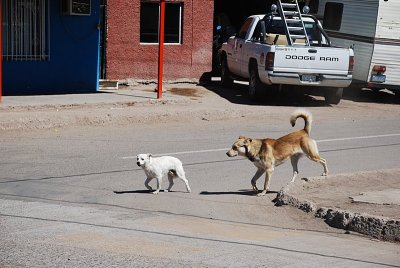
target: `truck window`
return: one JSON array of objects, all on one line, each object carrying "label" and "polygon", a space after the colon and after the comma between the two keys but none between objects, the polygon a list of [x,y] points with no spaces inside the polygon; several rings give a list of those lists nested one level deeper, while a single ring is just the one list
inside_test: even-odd
[{"label": "truck window", "polygon": [[272,23],[271,21],[267,22],[267,26],[266,31],[267,34],[281,34],[285,35],[285,30],[283,21],[279,20],[272,20]]},{"label": "truck window", "polygon": [[261,22],[260,20],[257,24],[255,29],[250,40],[254,42],[264,42],[263,34],[261,30]]},{"label": "truck window", "polygon": [[240,29],[239,33],[237,37],[240,38],[245,39],[248,31],[250,27],[253,20],[253,18],[248,18],[243,24],[241,28]]},{"label": "truck window", "polygon": [[317,28],[314,22],[304,22],[304,25],[310,42],[312,43],[315,41],[321,41],[322,39],[320,31]]}]

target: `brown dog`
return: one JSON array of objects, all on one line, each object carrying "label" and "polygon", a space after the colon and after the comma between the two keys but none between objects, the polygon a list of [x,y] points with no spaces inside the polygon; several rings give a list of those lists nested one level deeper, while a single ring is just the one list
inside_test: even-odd
[{"label": "brown dog", "polygon": [[[316,162],[321,163],[324,169],[322,176],[328,175],[327,161],[319,156],[319,154],[316,142],[309,136],[311,128],[312,116],[310,112],[303,109],[299,109],[292,113],[290,120],[292,126],[296,125],[295,124],[298,117],[304,118],[305,124],[304,129],[294,132],[293,132],[278,139],[272,139],[268,138],[264,139],[253,139],[242,136],[233,144],[231,149],[226,154],[230,157],[234,157],[240,155],[249,159],[257,167],[257,171],[251,180],[252,187],[259,197],[260,196],[265,195],[269,188],[269,182],[275,167],[283,163],[290,157],[293,170],[293,176],[291,182],[294,182],[298,172],[297,164],[301,156],[305,154],[310,159]],[[258,193],[258,189],[256,183],[264,172],[266,172],[264,187],[262,192]]]}]

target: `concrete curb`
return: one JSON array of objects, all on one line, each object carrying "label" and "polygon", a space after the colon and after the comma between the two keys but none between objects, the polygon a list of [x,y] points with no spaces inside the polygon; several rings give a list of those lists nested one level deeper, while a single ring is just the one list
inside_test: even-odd
[{"label": "concrete curb", "polygon": [[327,224],[332,227],[360,233],[378,239],[387,241],[400,242],[400,221],[398,220],[355,212],[332,208],[320,207],[312,201],[297,198],[297,197],[289,193],[294,184],[289,184],[280,190],[275,200],[274,200],[277,206],[288,205],[298,208],[308,213],[312,213],[315,217],[324,219]]}]

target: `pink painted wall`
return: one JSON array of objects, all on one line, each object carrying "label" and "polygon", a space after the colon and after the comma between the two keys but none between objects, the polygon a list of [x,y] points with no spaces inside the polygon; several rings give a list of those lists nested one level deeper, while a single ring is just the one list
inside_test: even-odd
[{"label": "pink painted wall", "polygon": [[[115,79],[119,80],[128,79],[136,79],[157,80],[158,48],[158,44],[140,44],[140,0],[120,0],[118,1],[108,1],[108,21],[107,44],[107,67],[106,75],[107,79]],[[183,2],[183,41],[181,45],[164,45],[164,80],[191,79],[199,79],[203,73],[211,71],[212,65],[212,42],[213,20],[214,0],[184,0],[175,2]]]}]

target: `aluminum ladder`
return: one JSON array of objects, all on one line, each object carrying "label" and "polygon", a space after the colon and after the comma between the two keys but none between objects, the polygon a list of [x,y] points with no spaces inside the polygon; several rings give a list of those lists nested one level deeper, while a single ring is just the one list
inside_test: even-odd
[{"label": "aluminum ladder", "polygon": [[[310,46],[310,42],[308,37],[306,31],[297,0],[278,0],[279,4],[279,8],[281,17],[284,23],[288,41],[288,44],[292,46],[297,45]],[[305,40],[300,43],[296,43],[296,40]]]}]

